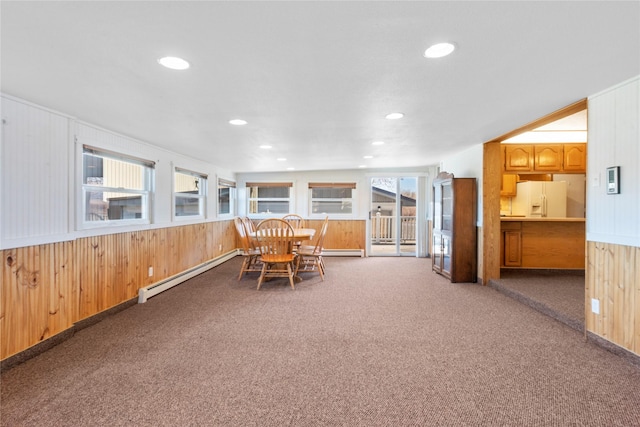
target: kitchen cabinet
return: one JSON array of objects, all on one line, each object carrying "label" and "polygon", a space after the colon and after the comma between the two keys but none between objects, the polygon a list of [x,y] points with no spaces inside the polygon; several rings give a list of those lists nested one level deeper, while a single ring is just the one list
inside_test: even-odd
[{"label": "kitchen cabinet", "polygon": [[502,176],[500,195],[502,197],[512,197],[516,195],[516,189],[518,176],[515,174],[506,174],[505,172]]},{"label": "kitchen cabinet", "polygon": [[503,167],[503,172],[510,173],[586,173],[586,143],[572,143],[570,144],[504,144],[502,155]]},{"label": "kitchen cabinet", "polygon": [[477,241],[476,218],[477,194],[475,178],[456,178],[451,174],[442,171],[433,182],[433,190],[434,212],[432,236],[432,267],[433,271],[446,277],[452,282],[477,282]]},{"label": "kitchen cabinet", "polygon": [[541,218],[514,218],[501,218],[501,268],[544,269],[570,269],[583,270],[585,266],[585,218],[557,218],[553,219]]},{"label": "kitchen cabinet", "polygon": [[534,158],[533,171],[538,172],[562,171],[563,153],[563,144],[537,144],[533,146]]},{"label": "kitchen cabinet", "polygon": [[507,144],[504,148],[505,157],[504,168],[505,171],[518,172],[528,172],[533,170],[533,146],[529,144]]},{"label": "kitchen cabinet", "polygon": [[509,267],[517,267],[521,266],[521,228],[522,222],[502,222],[501,225],[503,249],[501,252],[502,266]]},{"label": "kitchen cabinet", "polygon": [[563,161],[563,170],[566,172],[573,172],[586,173],[586,144],[580,143],[575,144],[564,144]]}]

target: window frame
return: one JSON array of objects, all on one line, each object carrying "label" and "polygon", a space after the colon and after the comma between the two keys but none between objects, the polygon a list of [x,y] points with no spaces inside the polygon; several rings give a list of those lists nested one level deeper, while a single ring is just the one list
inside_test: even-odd
[{"label": "window frame", "polygon": [[[207,208],[207,199],[208,175],[206,174],[179,167],[173,167],[172,194],[172,217],[174,221],[178,221],[201,220],[206,218]],[[177,174],[187,175],[197,179],[200,184],[196,186],[198,192],[197,194],[180,192],[176,190],[177,187],[176,182]],[[177,215],[177,203],[179,199],[198,199],[198,214],[194,215]]]},{"label": "window frame", "polygon": [[[357,211],[357,184],[354,182],[308,182],[308,206],[309,218],[324,218],[326,217],[338,219],[345,218],[355,218]],[[313,208],[313,204],[317,201],[331,201],[344,203],[345,201],[349,201],[351,205],[351,212],[347,213],[314,213]],[[351,189],[351,198],[313,198],[313,190],[316,188],[323,188],[342,189],[347,188]]]},{"label": "window frame", "polygon": [[[235,181],[223,178],[217,178],[217,215],[222,218],[235,216],[236,212],[236,183]],[[229,212],[221,212],[221,206],[222,206],[220,189],[227,188],[229,189]]]},{"label": "window frame", "polygon": [[[129,155],[87,145],[81,144],[80,160],[81,168],[79,175],[81,184],[80,183],[79,230],[131,225],[145,225],[151,223],[154,190],[155,168],[155,162]],[[117,186],[92,185],[88,183],[89,179],[98,177],[86,176],[86,172],[90,166],[85,164],[87,156],[91,156],[101,158],[104,167],[104,159],[142,167],[140,179],[143,189]],[[109,219],[107,206],[107,219],[95,221],[86,220],[92,212],[86,212],[89,204],[89,193],[95,192],[97,188],[103,193],[128,194],[140,196],[140,218]],[[104,168],[101,177],[104,181]]]},{"label": "window frame", "polygon": [[[291,208],[293,205],[294,200],[293,195],[294,195],[292,182],[245,182],[246,200],[246,210],[248,218],[254,218],[256,219],[276,217],[285,215],[291,212]],[[263,212],[251,213],[251,204],[254,202],[258,204],[261,202],[270,202],[268,201],[278,202],[287,201],[287,212]],[[288,198],[266,197],[261,198],[259,197],[251,197],[251,187],[264,188],[288,188]]]}]

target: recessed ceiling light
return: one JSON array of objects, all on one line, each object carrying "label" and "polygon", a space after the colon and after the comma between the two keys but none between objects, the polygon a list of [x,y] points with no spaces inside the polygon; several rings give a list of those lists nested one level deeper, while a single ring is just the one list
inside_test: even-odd
[{"label": "recessed ceiling light", "polygon": [[374,157],[371,155],[366,155],[362,157],[365,159],[371,159]]},{"label": "recessed ceiling light", "polygon": [[362,168],[366,168],[366,165],[360,165],[357,167]]},{"label": "recessed ceiling light", "polygon": [[230,124],[235,125],[241,126],[242,125],[246,125],[247,123],[248,122],[242,119],[233,119],[229,121]]},{"label": "recessed ceiling light", "polygon": [[277,161],[286,161],[287,159],[282,157],[281,158],[277,158]]},{"label": "recessed ceiling light", "polygon": [[263,149],[270,149],[273,147],[270,145],[260,145],[260,148]]},{"label": "recessed ceiling light", "polygon": [[185,60],[181,58],[177,57],[164,57],[159,59],[158,58],[158,63],[168,68],[175,70],[184,70],[189,68],[190,64]]},{"label": "recessed ceiling light", "polygon": [[371,145],[384,145],[384,141],[375,141],[371,143],[373,144]]},{"label": "recessed ceiling light", "polygon": [[404,115],[405,114],[397,112],[399,113],[391,113],[385,116],[386,119],[391,120],[395,120],[404,117]]},{"label": "recessed ceiling light", "polygon": [[425,50],[424,55],[427,58],[440,58],[448,55],[452,53],[455,49],[455,45],[451,43],[439,43],[431,46]]},{"label": "recessed ceiling light", "polygon": [[291,171],[296,169],[293,167],[289,167],[286,169]]}]

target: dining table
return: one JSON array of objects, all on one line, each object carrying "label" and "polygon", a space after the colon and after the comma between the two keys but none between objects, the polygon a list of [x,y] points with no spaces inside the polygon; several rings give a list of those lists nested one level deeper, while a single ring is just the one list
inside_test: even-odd
[{"label": "dining table", "polygon": [[[313,239],[316,232],[316,230],[312,228],[293,228],[293,241],[305,241]],[[251,238],[257,238],[257,235],[255,231],[248,233]]]}]

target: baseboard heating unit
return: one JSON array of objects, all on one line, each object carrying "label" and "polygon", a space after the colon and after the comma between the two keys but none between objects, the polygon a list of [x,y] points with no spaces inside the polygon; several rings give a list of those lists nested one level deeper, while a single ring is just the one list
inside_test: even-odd
[{"label": "baseboard heating unit", "polygon": [[353,256],[360,257],[364,257],[364,250],[360,249],[324,249],[322,253],[324,257],[325,256],[344,256],[348,257]]},{"label": "baseboard heating unit", "polygon": [[148,299],[185,281],[200,274],[229,260],[238,255],[238,250],[233,250],[211,260],[196,266],[190,269],[143,288],[139,289],[138,304],[145,303]]}]

